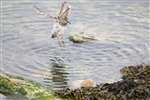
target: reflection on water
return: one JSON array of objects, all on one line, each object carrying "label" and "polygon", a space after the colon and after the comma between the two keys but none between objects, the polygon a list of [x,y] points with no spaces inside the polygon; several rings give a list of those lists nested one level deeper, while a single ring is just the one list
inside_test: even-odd
[{"label": "reflection on water", "polygon": [[0,98],[0,100],[28,100],[28,98],[20,94],[15,94],[17,95],[13,95],[2,98]]},{"label": "reflection on water", "polygon": [[67,81],[67,76],[68,72],[67,74],[65,67],[67,66],[64,65],[64,61],[63,63],[61,59],[57,59],[56,57],[56,60],[52,62],[51,66],[52,65],[51,71],[52,77],[51,79],[52,83],[51,87],[52,85],[53,89],[53,90],[57,90],[62,89],[67,87],[67,83],[68,79]]},{"label": "reflection on water", "polygon": [[[38,15],[35,12],[33,5],[37,5],[38,7],[42,9],[46,12],[55,15],[60,5],[60,0],[45,0],[41,1],[33,0],[2,0],[2,5],[1,10],[2,16],[0,16],[1,20],[1,31],[0,38],[1,42],[0,47],[1,47],[0,52],[1,57],[0,61],[1,63],[1,67],[0,71],[8,74],[21,76],[28,79],[38,82],[45,86],[53,86],[53,88],[67,87],[71,82],[75,80],[90,79],[94,80],[98,83],[105,82],[111,80],[115,81],[120,79],[119,70],[124,66],[128,65],[145,63],[149,63],[149,53],[148,48],[150,48],[149,41],[149,32],[148,21],[149,17],[148,12],[148,0],[81,0],[69,0],[72,6],[72,15],[70,19],[72,24],[68,26],[65,36],[65,40],[66,48],[60,48],[56,41],[50,38],[51,35],[50,32],[52,24],[53,23],[51,19]],[[69,33],[81,32],[82,31],[91,34],[95,35],[100,40],[90,43],[78,44],[74,44],[68,40]],[[65,64],[69,66],[64,67],[53,64],[49,59],[56,59],[54,57],[63,58]]]}]

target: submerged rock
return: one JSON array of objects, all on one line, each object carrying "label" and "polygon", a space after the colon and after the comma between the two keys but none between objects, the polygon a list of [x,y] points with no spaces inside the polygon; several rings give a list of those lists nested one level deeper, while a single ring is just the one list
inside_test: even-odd
[{"label": "submerged rock", "polygon": [[97,39],[93,36],[86,34],[73,34],[69,36],[69,40],[73,42],[74,43],[80,43],[92,41]]},{"label": "submerged rock", "polygon": [[84,87],[76,89],[70,89],[68,88],[61,92],[57,92],[56,94],[63,98],[69,98],[69,100],[150,100],[150,65],[140,65],[138,66],[132,66],[126,67],[120,70],[123,76],[121,81],[116,82],[112,83],[110,83],[100,84],[95,87],[92,87],[88,88]]}]

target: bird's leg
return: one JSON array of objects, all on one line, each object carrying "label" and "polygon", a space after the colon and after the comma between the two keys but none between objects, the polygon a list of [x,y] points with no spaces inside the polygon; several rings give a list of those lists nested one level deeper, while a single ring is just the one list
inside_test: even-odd
[{"label": "bird's leg", "polygon": [[63,39],[63,35],[61,34],[60,33],[57,37],[59,45],[62,47],[66,46],[65,45]]}]

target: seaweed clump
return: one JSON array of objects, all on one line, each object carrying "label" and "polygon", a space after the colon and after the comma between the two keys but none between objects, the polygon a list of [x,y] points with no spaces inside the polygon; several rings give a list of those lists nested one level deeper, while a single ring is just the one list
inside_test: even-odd
[{"label": "seaweed clump", "polygon": [[63,98],[67,98],[70,100],[150,100],[150,65],[140,65],[136,66],[131,66],[125,67],[122,69],[120,71],[122,75],[122,80],[112,83],[108,83],[100,84],[95,87],[86,88],[84,87],[72,90],[68,88],[60,92],[56,92],[56,96],[57,95]]},{"label": "seaweed clump", "polygon": [[132,80],[136,83],[141,84],[147,85],[145,84],[150,85],[150,65],[140,65],[138,66],[134,66],[136,67],[132,66],[124,67],[124,68],[120,70],[121,74],[123,75],[122,78],[122,79],[127,80]]},{"label": "seaweed clump", "polygon": [[4,94],[5,95],[11,95],[19,93],[24,95],[28,94],[27,93],[24,88],[20,87],[22,86],[16,86],[18,85],[14,82],[13,82],[9,79],[8,78],[1,75],[0,76],[0,93]]},{"label": "seaweed clump", "polygon": [[17,77],[12,77],[5,75],[0,75],[0,94],[4,95],[5,96],[20,94],[23,96],[27,97],[30,100],[55,100],[55,98],[52,92],[46,89],[39,84],[34,83],[34,82],[22,79],[20,79]]}]

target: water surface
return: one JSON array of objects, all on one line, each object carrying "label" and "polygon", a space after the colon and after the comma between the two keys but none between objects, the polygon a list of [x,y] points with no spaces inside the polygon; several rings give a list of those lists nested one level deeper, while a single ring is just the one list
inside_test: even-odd
[{"label": "water surface", "polygon": [[[133,65],[145,63],[149,63],[149,55],[148,51],[149,45],[149,40],[148,42],[149,35],[148,18],[149,20],[148,11],[148,0],[92,0],[69,0],[72,6],[72,15],[70,18],[71,23],[65,33],[65,48],[59,47],[57,41],[50,38],[50,32],[52,27],[53,21],[50,19],[37,14],[33,6],[36,5],[44,11],[53,15],[56,15],[59,9],[60,5],[60,1],[54,0],[11,0],[2,0],[1,15],[1,33],[0,37],[1,43],[1,51],[0,49],[1,57],[1,72],[7,74],[20,76],[37,82],[41,84],[50,88],[59,89],[69,86],[71,82],[75,80],[86,79],[92,79],[99,83],[105,82],[116,81],[120,79],[120,75],[119,70],[123,67],[129,65]],[[86,33],[95,35],[100,39],[97,41],[81,44],[74,44],[67,39],[70,33],[82,32],[83,31]],[[64,68],[59,66],[53,68],[51,59],[62,59],[66,65]]]}]

